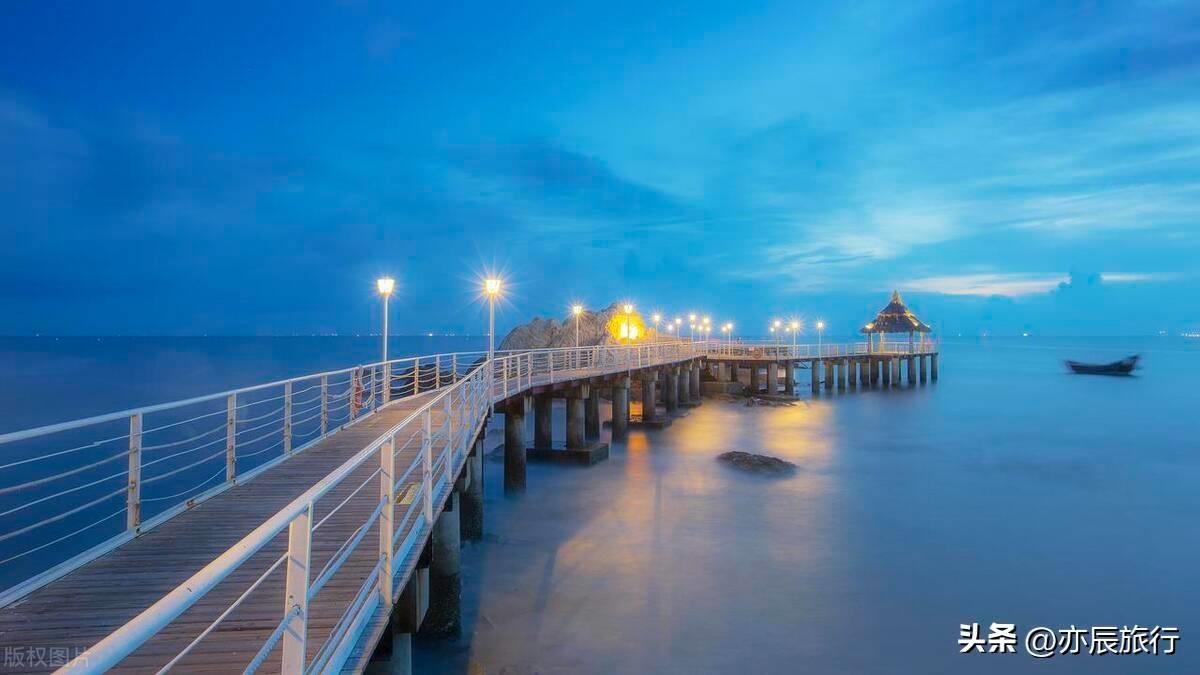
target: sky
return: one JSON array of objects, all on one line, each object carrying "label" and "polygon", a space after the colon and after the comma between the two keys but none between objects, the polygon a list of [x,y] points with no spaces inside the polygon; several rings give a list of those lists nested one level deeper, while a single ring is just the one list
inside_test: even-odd
[{"label": "sky", "polygon": [[824,320],[832,334],[849,334],[885,305],[894,288],[940,333],[1131,335],[1200,328],[1200,4],[1165,0],[1105,2],[712,2],[302,2],[40,2],[5,2],[0,37],[0,334],[293,334],[378,332],[381,313],[372,280],[387,273],[399,281],[391,306],[392,331],[482,333],[487,325],[478,279],[491,271],[506,279],[497,331],[536,316],[565,316],[572,301],[594,308],[622,299],[669,314],[696,310],[760,335],[773,317]]}]

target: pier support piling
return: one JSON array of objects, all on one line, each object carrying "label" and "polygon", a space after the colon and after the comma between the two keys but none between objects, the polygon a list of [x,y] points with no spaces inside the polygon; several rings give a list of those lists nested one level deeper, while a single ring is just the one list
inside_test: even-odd
[{"label": "pier support piling", "polygon": [[430,590],[429,607],[419,632],[422,637],[439,638],[457,637],[461,632],[461,602],[459,498],[457,492],[451,491],[444,507],[434,524],[431,536]]},{"label": "pier support piling", "polygon": [[906,370],[907,368],[907,379],[909,385],[915,385],[916,383],[915,357],[909,356],[907,359]]},{"label": "pier support piling", "polygon": [[779,385],[779,364],[776,362],[770,362],[767,367],[767,393],[771,395],[775,395],[778,393]]},{"label": "pier support piling", "polygon": [[787,361],[783,363],[785,368],[784,377],[784,390],[786,395],[795,395],[795,387],[796,383],[795,370],[795,363],[791,361]]},{"label": "pier support piling", "polygon": [[598,387],[591,386],[586,400],[585,415],[585,436],[587,440],[597,440],[600,436],[600,392]]},{"label": "pier support piling", "polygon": [[504,479],[504,487],[507,494],[522,492],[526,489],[526,455],[525,418],[528,401],[528,396],[519,396],[509,400],[505,410]]},{"label": "pier support piling", "polygon": [[666,380],[664,384],[664,406],[668,414],[674,414],[678,409],[680,383],[679,385],[679,367],[671,367],[666,370]]},{"label": "pier support piling", "polygon": [[552,448],[553,410],[553,397],[549,394],[534,395],[534,439],[533,448],[541,450],[547,450]]},{"label": "pier support piling", "polygon": [[918,357],[919,363],[919,380],[921,384],[925,384],[927,380],[927,355],[921,355]]},{"label": "pier support piling", "polygon": [[566,402],[566,448],[571,449],[581,449],[586,447],[585,398],[588,393],[588,387],[584,386],[568,390]]},{"label": "pier support piling", "polygon": [[938,353],[930,354],[930,377],[931,381],[936,382],[938,379]]},{"label": "pier support piling", "polygon": [[762,379],[760,371],[761,367],[758,363],[751,363],[750,368],[750,387],[751,393],[756,395],[761,391],[762,387],[761,379]]},{"label": "pier support piling", "polygon": [[656,397],[656,375],[652,372],[643,377],[642,382],[642,418],[643,422],[652,422],[657,420]]},{"label": "pier support piling", "polygon": [[894,386],[900,386],[901,382],[900,363],[900,358],[895,356],[890,358],[891,364],[891,384]]},{"label": "pier support piling", "polygon": [[849,371],[852,366],[850,359],[842,359],[840,362],[840,369],[838,383],[838,387],[839,391],[845,391],[847,387],[847,382],[849,378]]},{"label": "pier support piling", "polygon": [[466,489],[462,492],[461,499],[460,525],[462,538],[469,541],[482,541],[483,527],[483,441],[481,436],[473,446],[463,470],[470,473]]},{"label": "pier support piling", "polygon": [[680,368],[680,372],[678,378],[678,404],[682,406],[691,404],[691,368],[685,365]]},{"label": "pier support piling", "polygon": [[621,376],[615,381],[612,387],[611,419],[612,439],[617,440],[625,440],[628,436],[630,380],[628,376]]},{"label": "pier support piling", "polygon": [[811,391],[814,395],[819,393],[819,374],[820,362],[815,359],[810,361]]},{"label": "pier support piling", "polygon": [[834,382],[836,378],[836,361],[828,359],[822,361],[823,365],[824,387],[828,392],[832,390],[834,386]]},{"label": "pier support piling", "polygon": [[702,367],[700,361],[698,360],[693,362],[690,372],[690,388],[691,402],[694,404],[700,404],[702,399],[701,380]]}]

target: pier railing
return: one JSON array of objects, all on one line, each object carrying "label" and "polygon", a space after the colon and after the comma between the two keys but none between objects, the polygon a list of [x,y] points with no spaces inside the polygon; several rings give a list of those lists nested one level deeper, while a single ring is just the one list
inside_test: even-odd
[{"label": "pier railing", "polygon": [[[72,671],[101,672],[115,665],[167,627],[286,532],[286,553],[266,562],[266,569],[229,605],[208,608],[202,619],[189,616],[188,625],[204,626],[186,647],[172,657],[163,670],[177,666],[189,657],[201,658],[205,640],[252,595],[281,584],[287,600],[277,622],[246,667],[251,673],[268,660],[278,659],[283,672],[324,672],[339,669],[375,611],[391,606],[399,574],[434,520],[495,400],[539,383],[672,362],[704,353],[705,344],[680,342],[649,345],[540,350],[497,354],[491,369],[478,367],[485,360],[469,359],[466,373],[450,375],[450,383],[421,406],[167,595],[72,662]],[[352,597],[333,608],[340,618],[328,631],[310,626],[308,606],[349,561],[365,555],[372,566]],[[354,499],[368,515],[324,562],[312,559],[316,550],[332,550],[332,545],[314,546],[318,529]],[[382,364],[380,378],[387,378],[387,364]],[[369,542],[378,539],[378,550]]]},{"label": "pier railing", "polygon": [[778,342],[725,342],[711,341],[707,343],[706,352],[714,356],[725,356],[737,358],[793,359],[829,358],[871,355],[907,355],[926,354],[937,351],[937,343],[931,340],[910,342],[904,341],[833,343],[786,344]]},{"label": "pier railing", "polygon": [[[115,665],[168,626],[251,561],[274,541],[286,540],[285,553],[266,562],[266,567],[230,605],[208,608],[202,617],[190,617],[188,624],[200,627],[196,637],[162,667],[164,671],[180,665],[190,656],[203,663],[204,642],[256,592],[273,598],[281,591],[285,601],[273,630],[266,634],[245,669],[252,673],[269,660],[276,660],[282,672],[331,672],[340,668],[376,609],[392,605],[397,578],[432,525],[488,414],[491,402],[489,370],[477,367],[435,395],[239,541],[170,593],[74,660],[67,671],[100,673]],[[355,499],[368,515],[345,539],[345,525],[334,541],[319,545],[316,538],[326,534],[321,528]],[[355,571],[369,570],[355,592],[328,598],[319,595],[353,559],[362,562]],[[318,629],[310,624],[310,605],[318,601],[333,603],[332,614],[341,617],[330,627]],[[498,362],[515,361],[517,356],[498,358]]]},{"label": "pier railing", "polygon": [[0,608],[24,594],[239,483],[243,483],[341,429],[371,416],[392,400],[451,385],[486,360],[486,352],[471,352],[406,358],[307,375],[174,402],[133,409],[0,435],[0,557]]},{"label": "pier railing", "polygon": [[[391,402],[456,385],[487,362],[487,352],[459,352],[390,360],[319,373],[0,435],[0,590],[0,608],[189,509],[256,476],[344,428],[372,416]],[[651,365],[706,352],[705,342],[666,341],[648,344],[499,352],[492,368],[492,398],[501,399],[535,384],[560,381],[587,372],[608,372]]]}]

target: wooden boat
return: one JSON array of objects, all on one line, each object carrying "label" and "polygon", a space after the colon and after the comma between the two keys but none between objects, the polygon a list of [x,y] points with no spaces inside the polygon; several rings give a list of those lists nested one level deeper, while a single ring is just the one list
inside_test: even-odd
[{"label": "wooden boat", "polygon": [[1124,359],[1112,363],[1102,364],[1091,364],[1067,360],[1066,363],[1069,369],[1073,372],[1079,374],[1122,375],[1130,375],[1136,367],[1139,357],[1137,354]]}]

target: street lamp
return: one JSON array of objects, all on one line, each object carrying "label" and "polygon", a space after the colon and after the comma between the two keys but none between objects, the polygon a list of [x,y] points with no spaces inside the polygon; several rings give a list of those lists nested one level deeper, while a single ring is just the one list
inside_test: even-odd
[{"label": "street lamp", "polygon": [[488,299],[489,307],[489,327],[488,331],[489,339],[489,343],[488,358],[490,363],[494,358],[494,309],[495,301],[501,290],[501,280],[498,278],[486,278],[484,284],[484,292]]},{"label": "street lamp", "polygon": [[772,329],[776,334],[776,338],[778,341],[781,337],[780,330],[782,323],[780,320],[777,319],[773,321]]},{"label": "street lamp", "polygon": [[631,316],[633,309],[633,305],[629,303],[625,303],[622,307],[625,316],[623,336],[631,342],[633,339],[633,328],[631,322]]},{"label": "street lamp", "polygon": [[825,326],[824,322],[819,320],[816,325],[818,332],[818,355],[820,355],[822,350],[822,333]]},{"label": "street lamp", "polygon": [[655,327],[655,334],[653,342],[657,343],[659,336],[659,326],[662,316],[658,313],[654,313],[652,316],[652,321]]},{"label": "street lamp", "polygon": [[696,314],[691,313],[688,315],[689,327],[690,330],[689,335],[690,340],[694,341],[694,335],[696,319]]},{"label": "street lamp", "polygon": [[382,277],[377,280],[377,289],[379,294],[383,296],[383,318],[382,341],[382,361],[386,362],[388,358],[388,303],[390,296],[394,290],[395,284],[394,278],[386,277]]},{"label": "street lamp", "polygon": [[580,317],[583,311],[583,307],[576,303],[572,308],[572,313],[575,319],[575,347],[578,349],[580,345],[580,336],[579,331]]},{"label": "street lamp", "polygon": [[790,328],[792,333],[793,339],[793,348],[797,347],[796,346],[797,336],[800,326],[799,321],[793,320],[790,324]]}]

